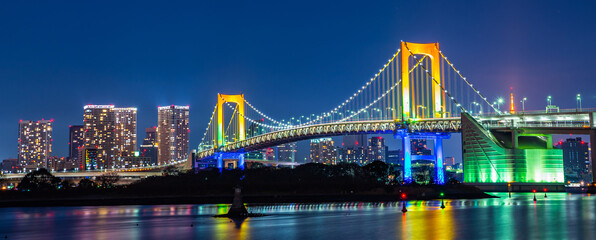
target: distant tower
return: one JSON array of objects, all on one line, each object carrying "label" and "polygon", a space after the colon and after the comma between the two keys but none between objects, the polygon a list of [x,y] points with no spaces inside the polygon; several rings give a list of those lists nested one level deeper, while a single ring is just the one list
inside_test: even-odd
[{"label": "distant tower", "polygon": [[513,87],[509,88],[511,89],[510,101],[511,101],[510,109],[510,113],[513,114],[515,113],[514,101],[513,92]]},{"label": "distant tower", "polygon": [[189,154],[189,106],[180,106],[170,105],[172,106],[158,107],[158,125],[157,129],[158,149],[158,162],[160,165],[169,163],[174,161],[178,161],[187,159]]},{"label": "distant tower", "polygon": [[24,169],[22,170],[34,170],[38,168],[46,168],[52,152],[52,130],[53,120],[29,121],[21,121],[19,123],[18,154],[18,165]]}]

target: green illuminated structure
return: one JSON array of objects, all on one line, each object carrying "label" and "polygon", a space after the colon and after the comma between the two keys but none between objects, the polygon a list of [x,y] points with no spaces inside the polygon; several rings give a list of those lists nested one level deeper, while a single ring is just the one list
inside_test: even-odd
[{"label": "green illuminated structure", "polygon": [[523,134],[523,129],[512,129],[496,131],[490,131],[483,127],[468,114],[463,113],[462,118],[462,142],[463,154],[464,182],[471,183],[504,183],[508,182],[531,183],[563,183],[564,179],[562,150],[552,148],[552,135],[542,134]]}]

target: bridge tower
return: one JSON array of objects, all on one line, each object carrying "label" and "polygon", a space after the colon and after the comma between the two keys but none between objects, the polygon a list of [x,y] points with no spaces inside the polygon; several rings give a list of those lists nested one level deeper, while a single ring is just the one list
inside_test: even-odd
[{"label": "bridge tower", "polygon": [[[401,63],[402,95],[403,120],[407,120],[410,118],[417,118],[416,113],[415,106],[411,106],[411,96],[413,99],[413,94],[411,94],[409,69],[409,61],[411,56],[418,55],[423,55],[428,56],[431,60],[431,75],[434,80],[432,83],[432,106],[433,118],[439,118],[443,117],[445,107],[442,100],[441,89],[439,83],[441,83],[440,59],[439,44],[437,43],[415,43],[401,42]],[[428,71],[428,66],[426,66],[426,70]]]},{"label": "bridge tower", "polygon": [[[235,103],[237,106],[237,111],[239,115],[238,120],[237,133],[237,141],[245,140],[245,121],[244,94],[231,95],[221,94],[218,93],[217,112],[217,144],[216,149],[226,144],[224,136],[224,115],[223,106],[226,102]],[[238,168],[244,169],[244,153],[225,153],[221,152],[216,154],[217,162],[217,166],[220,170],[223,169],[224,159],[238,159]]]},{"label": "bridge tower", "polygon": [[[445,107],[441,92],[442,92],[440,84],[442,80],[440,62],[439,43],[417,43],[401,42],[401,68],[402,90],[402,120],[405,124],[412,119],[418,118],[415,107],[411,105],[414,98],[414,92],[410,85],[410,57],[414,57],[414,55],[424,55],[430,58],[431,62],[431,75],[433,80],[431,89],[432,101],[428,107],[432,114],[431,118],[441,118],[445,116]],[[435,183],[440,184],[445,184],[443,164],[443,149],[442,140],[450,137],[450,133],[441,133],[409,132],[400,129],[395,136],[396,138],[401,137],[403,145],[404,159],[404,181],[408,183],[412,183],[412,170],[411,166],[412,160],[421,160],[423,159],[435,161]],[[431,139],[434,143],[434,151],[433,155],[429,156],[411,155],[411,139]],[[427,73],[428,71],[428,66],[424,66]]]},{"label": "bridge tower", "polygon": [[245,114],[244,109],[244,94],[232,95],[218,94],[217,113],[217,126],[218,130],[217,141],[217,147],[225,145],[224,132],[224,120],[223,103],[229,102],[237,104],[238,114],[239,112],[240,117],[238,120],[238,141],[241,141],[245,139],[245,123],[244,118]]}]

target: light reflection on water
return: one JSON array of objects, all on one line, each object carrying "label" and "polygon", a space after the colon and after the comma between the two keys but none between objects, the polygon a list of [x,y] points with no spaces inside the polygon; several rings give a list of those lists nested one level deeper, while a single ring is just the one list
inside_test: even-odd
[{"label": "light reflection on water", "polygon": [[472,200],[445,200],[446,209],[440,209],[441,201],[406,201],[408,212],[402,215],[400,202],[366,203],[362,202],[306,204],[249,205],[249,211],[269,215],[235,222],[225,218],[212,218],[211,215],[227,213],[228,204],[129,206],[10,208],[0,208],[0,238],[6,236],[10,239],[197,239],[341,239],[481,239],[485,238],[500,239],[525,239],[529,238],[550,239],[579,238],[596,239],[596,196],[559,193],[549,193],[546,199],[543,193],[537,194],[538,201],[534,202],[532,193],[515,193],[510,200],[506,193],[492,193],[500,198]]}]

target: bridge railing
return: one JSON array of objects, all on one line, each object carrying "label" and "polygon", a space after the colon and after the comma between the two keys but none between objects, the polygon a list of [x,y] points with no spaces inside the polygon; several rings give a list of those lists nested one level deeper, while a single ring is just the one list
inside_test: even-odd
[{"label": "bridge railing", "polygon": [[550,127],[555,128],[589,128],[589,121],[527,121],[529,122],[523,121],[484,121],[481,123],[484,127],[491,128],[505,128],[516,127],[539,128]]},{"label": "bridge railing", "polygon": [[550,114],[555,114],[576,113],[583,113],[596,112],[596,108],[584,108],[578,109],[574,108],[572,109],[560,109],[557,111],[535,110],[533,110],[519,111],[514,114],[512,114],[505,112],[502,114],[500,114],[493,112],[478,114],[473,114],[474,116],[483,117],[504,116],[516,116],[529,115]]}]

